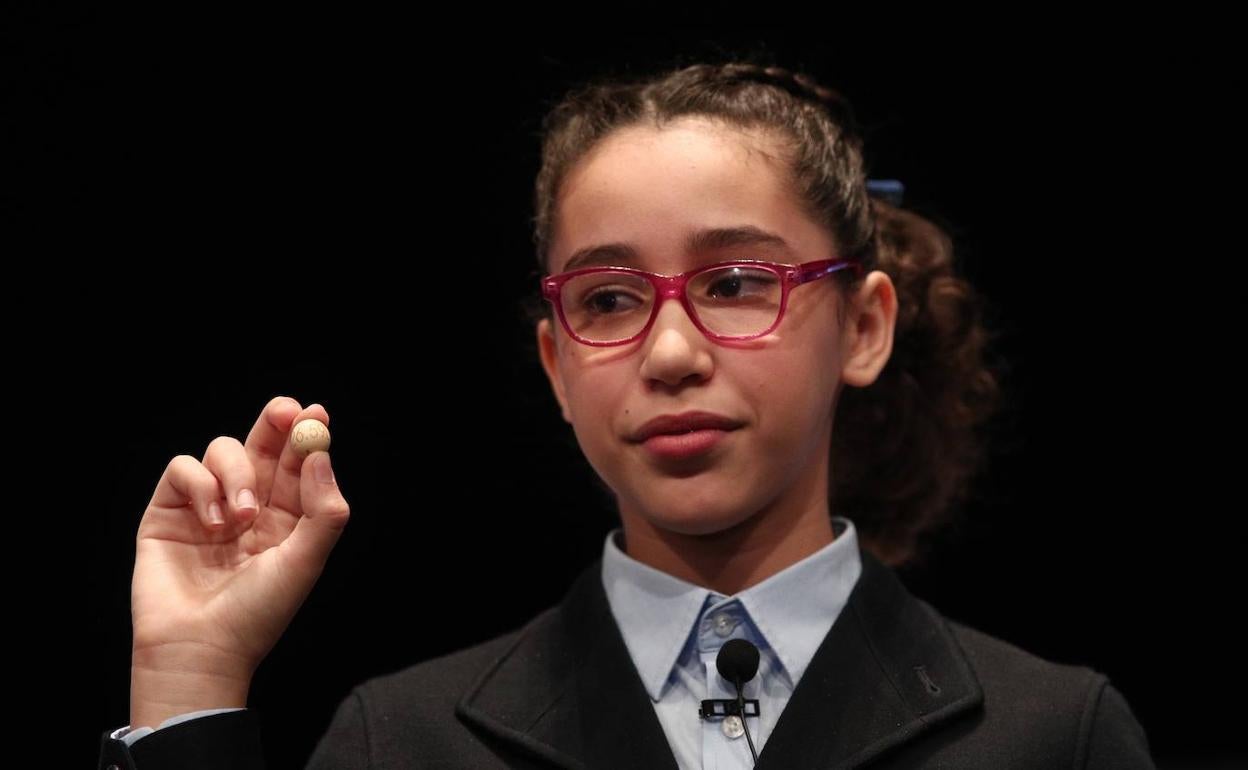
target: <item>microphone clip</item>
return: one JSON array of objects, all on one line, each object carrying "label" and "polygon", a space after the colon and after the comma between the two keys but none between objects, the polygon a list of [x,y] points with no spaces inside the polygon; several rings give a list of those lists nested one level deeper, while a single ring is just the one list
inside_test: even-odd
[{"label": "microphone clip", "polygon": [[[699,717],[703,719],[730,716],[742,716],[737,699],[702,699],[699,711]],[[744,716],[759,716],[759,699],[746,699]]]}]

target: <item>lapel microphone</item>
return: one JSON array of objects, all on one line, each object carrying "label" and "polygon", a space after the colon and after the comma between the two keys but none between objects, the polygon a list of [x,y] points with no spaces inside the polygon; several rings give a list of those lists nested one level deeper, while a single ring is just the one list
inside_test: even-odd
[{"label": "lapel microphone", "polygon": [[[743,692],[744,684],[754,678],[758,670],[760,661],[760,653],[758,648],[746,639],[734,638],[722,645],[716,659],[716,666],[720,675],[734,686],[737,692],[737,701],[704,701],[700,714],[703,718],[713,713],[735,715],[740,718],[754,763],[757,764],[757,755],[746,722],[746,703]],[[753,715],[759,715],[758,700],[751,700],[750,704],[754,706]],[[716,703],[722,707],[716,709]]]}]

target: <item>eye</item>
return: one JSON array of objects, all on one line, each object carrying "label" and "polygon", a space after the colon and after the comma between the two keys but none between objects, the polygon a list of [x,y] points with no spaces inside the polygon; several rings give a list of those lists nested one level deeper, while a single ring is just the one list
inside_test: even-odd
[{"label": "eye", "polygon": [[[626,306],[622,309],[628,309],[627,302],[629,297],[628,293],[607,288],[601,288],[594,291],[584,298],[583,305],[591,312],[602,315],[608,314],[615,310],[620,309],[620,303],[624,302]],[[640,303],[632,305],[635,309]]]},{"label": "eye", "polygon": [[709,271],[698,278],[699,296],[704,296],[724,302],[739,302],[749,300],[769,299],[774,296],[779,286],[779,276],[774,272],[764,269],[735,266]]}]

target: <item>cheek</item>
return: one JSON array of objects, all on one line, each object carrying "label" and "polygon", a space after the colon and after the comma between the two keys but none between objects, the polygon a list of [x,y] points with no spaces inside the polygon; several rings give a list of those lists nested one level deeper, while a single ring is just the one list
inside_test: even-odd
[{"label": "cheek", "polygon": [[621,419],[616,412],[623,400],[618,378],[611,376],[607,366],[594,369],[574,369],[566,378],[566,395],[574,429],[581,445],[587,453],[607,448],[616,441]]},{"label": "cheek", "polygon": [[822,433],[832,411],[833,396],[838,380],[835,362],[831,357],[813,361],[807,352],[802,354],[769,356],[755,372],[747,388],[755,401],[753,405],[758,421],[759,437],[766,451],[775,453],[778,458],[791,453],[801,444]]}]

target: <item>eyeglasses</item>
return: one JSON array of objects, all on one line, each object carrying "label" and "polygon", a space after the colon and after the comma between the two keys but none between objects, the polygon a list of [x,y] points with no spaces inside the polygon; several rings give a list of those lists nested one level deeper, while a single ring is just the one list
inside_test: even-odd
[{"label": "eyeglasses", "polygon": [[568,335],[579,342],[593,346],[624,345],[646,334],[656,320],[661,300],[678,297],[692,321],[709,338],[717,340],[746,340],[763,336],[778,326],[783,317],[791,289],[848,267],[860,276],[863,267],[858,260],[837,258],[792,265],[755,260],[737,260],[713,264],[672,276],[623,267],[591,267],[541,278],[542,298],[552,303]]}]

